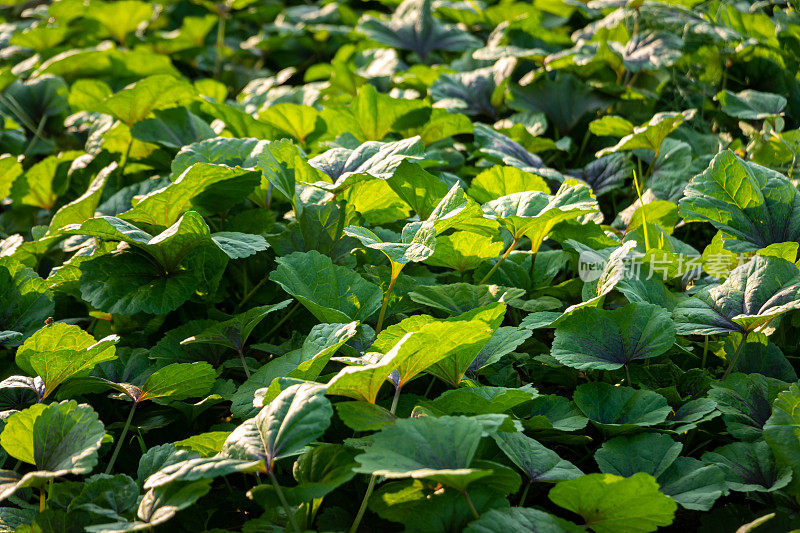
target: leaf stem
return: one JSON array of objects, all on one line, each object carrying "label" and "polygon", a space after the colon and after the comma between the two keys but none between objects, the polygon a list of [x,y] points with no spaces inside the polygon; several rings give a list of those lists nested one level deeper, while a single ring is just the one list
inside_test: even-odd
[{"label": "leaf stem", "polygon": [[390,413],[394,414],[396,409],[401,390],[401,386],[397,386],[395,390],[395,391],[390,409]]},{"label": "leaf stem", "polygon": [[[641,205],[642,215],[643,230],[645,243],[645,250],[646,252],[650,250],[649,236],[648,232],[646,216],[646,207],[644,202],[642,196],[641,188],[638,182],[637,175],[636,171],[634,169],[633,175],[635,188]],[[640,164],[640,173],[641,171],[641,162]]]},{"label": "leaf stem", "polygon": [[215,78],[219,77],[222,64],[222,50],[224,46],[224,42],[226,27],[227,10],[223,12],[218,13],[218,22],[216,40],[215,46],[214,75]]},{"label": "leaf stem", "polygon": [[515,237],[512,243],[500,258],[480,282],[479,285],[482,285],[487,282],[500,266],[507,258],[510,254],[516,247],[519,241],[519,238]]},{"label": "leaf stem", "polygon": [[286,512],[293,529],[297,533],[302,533],[296,522],[293,514],[290,508],[282,490],[279,485],[276,478],[273,473],[271,468],[266,471],[270,477],[271,481]]},{"label": "leaf stem", "polygon": [[462,491],[462,494],[470,509],[475,519],[480,519],[480,515],[474,505],[466,490],[466,489]]},{"label": "leaf stem", "polygon": [[251,374],[244,355],[244,350],[243,352],[242,348],[237,346],[237,350],[246,375],[247,379],[249,379]]},{"label": "leaf stem", "polygon": [[519,507],[524,507],[525,501],[527,497],[530,488],[533,482],[529,482],[524,488],[518,504]]},{"label": "leaf stem", "polygon": [[742,337],[735,351],[730,363],[728,367],[724,373],[721,379],[724,381],[729,375],[732,371],[736,365],[741,354],[743,348],[747,341],[747,337],[748,333],[746,331],[742,336]]},{"label": "leaf stem", "polygon": [[377,476],[371,474],[369,482],[360,506],[356,517],[354,521],[349,530],[349,533],[356,533],[359,525],[365,513],[367,506],[368,501],[373,491],[376,482]]},{"label": "leaf stem", "polygon": [[628,386],[632,386],[629,369],[628,364],[624,365],[626,376],[626,385]]},{"label": "leaf stem", "polygon": [[299,306],[301,302],[297,301],[293,306],[278,322],[264,337],[265,339],[270,337],[294,312]]},{"label": "leaf stem", "polygon": [[46,497],[47,497],[45,488],[43,485],[40,489],[39,510],[40,513],[43,513],[46,509]]},{"label": "leaf stem", "polygon": [[[391,276],[389,285],[384,294],[383,300],[376,326],[376,334],[381,332],[382,328],[390,296],[391,296],[395,283],[400,272],[404,266],[404,264],[392,262],[391,265]],[[396,265],[401,265],[398,267],[394,266]]]},{"label": "leaf stem", "polygon": [[[366,511],[367,506],[375,485],[377,479],[377,475],[371,475],[363,498],[355,519],[348,533],[356,533],[362,519]],[[394,414],[397,406],[402,387],[398,386],[395,391],[390,409],[390,413]]]},{"label": "leaf stem", "polygon": [[255,293],[269,278],[265,276],[265,277],[250,289],[250,291],[245,294],[239,302],[238,307],[241,308]]},{"label": "leaf stem", "polygon": [[136,408],[138,404],[134,402],[128,416],[124,426],[122,432],[116,445],[111,458],[105,470],[105,474],[109,474],[112,470],[115,462],[119,453],[132,421]]}]

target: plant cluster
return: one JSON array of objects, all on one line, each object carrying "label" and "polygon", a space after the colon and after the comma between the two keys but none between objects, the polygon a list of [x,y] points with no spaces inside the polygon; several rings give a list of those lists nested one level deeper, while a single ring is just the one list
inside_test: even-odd
[{"label": "plant cluster", "polygon": [[46,2],[5,1],[0,10],[0,486],[0,531],[43,532],[185,531],[206,533],[300,531],[516,532],[789,531],[800,525],[800,328],[800,195],[795,178],[800,139],[800,4],[722,0],[408,0],[295,2],[242,0],[61,0]]}]

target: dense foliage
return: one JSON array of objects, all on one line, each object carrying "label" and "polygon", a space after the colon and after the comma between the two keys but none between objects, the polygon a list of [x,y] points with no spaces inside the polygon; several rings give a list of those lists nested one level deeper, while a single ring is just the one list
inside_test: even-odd
[{"label": "dense foliage", "polygon": [[0,417],[0,531],[46,532],[177,531],[409,531],[646,533],[653,530],[786,532],[800,526],[800,327],[800,195],[795,178],[800,141],[800,15],[798,1],[753,3],[727,0],[393,0],[340,2],[75,0],[7,2],[0,10]]}]

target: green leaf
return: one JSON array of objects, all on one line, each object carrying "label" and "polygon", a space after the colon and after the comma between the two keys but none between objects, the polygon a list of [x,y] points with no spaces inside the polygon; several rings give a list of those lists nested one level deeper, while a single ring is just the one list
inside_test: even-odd
[{"label": "green leaf", "polygon": [[422,418],[401,419],[377,432],[363,454],[356,457],[358,464],[354,471],[381,476],[391,479],[405,478],[430,479],[463,491],[470,482],[491,474],[491,471],[469,468],[483,433],[483,425],[469,417],[420,417]]},{"label": "green leaf", "polygon": [[192,482],[179,482],[149,490],[144,495],[138,508],[135,521],[124,521],[88,526],[87,531],[98,533],[137,531],[151,529],[172,519],[178,511],[188,508],[209,492],[211,488],[211,480],[204,479]]},{"label": "green leaf", "polygon": [[142,79],[131,86],[98,102],[88,110],[95,111],[111,115],[130,127],[134,124],[148,117],[153,111],[170,107],[188,104],[197,96],[193,86],[186,81],[167,75],[154,75]]},{"label": "green leaf", "polygon": [[551,196],[544,192],[535,191],[510,194],[484,204],[483,209],[488,218],[497,219],[512,235],[516,239],[526,236],[531,240],[533,252],[537,251],[550,231],[557,223],[567,220],[574,220],[577,216],[591,213],[597,211],[598,207],[596,199],[587,185],[573,182],[563,184],[555,195]]},{"label": "green leaf", "polygon": [[562,459],[554,452],[533,439],[519,432],[496,432],[492,436],[499,448],[505,453],[512,462],[526,474],[530,483],[579,478],[584,474],[571,462]]},{"label": "green leaf", "polygon": [[175,401],[204,395],[210,391],[216,380],[216,373],[213,367],[204,361],[194,363],[175,363],[164,367],[151,374],[142,386],[139,396],[134,399],[137,403],[158,398],[164,398]]},{"label": "green leaf", "polygon": [[79,224],[93,217],[102,197],[108,177],[119,168],[115,162],[102,169],[92,181],[84,194],[71,202],[59,208],[52,218],[48,229],[47,234],[55,234],[62,228],[70,224]]},{"label": "green leaf", "polygon": [[260,179],[259,172],[215,164],[203,163],[195,163],[185,170],[170,184],[147,194],[138,201],[132,209],[121,214],[119,218],[135,224],[144,224],[160,229],[171,226],[185,213],[194,208],[209,214],[223,213],[240,202],[258,186]]},{"label": "green leaf", "polygon": [[386,180],[392,177],[403,161],[419,161],[423,159],[424,148],[418,136],[398,141],[388,142],[368,141],[354,149],[344,148],[334,148],[308,161],[311,167],[323,172],[332,180],[333,184],[322,182],[313,183],[318,187],[337,193],[360,181],[374,178]]},{"label": "green leaf", "polygon": [[561,481],[549,493],[549,499],[556,504],[580,515],[584,518],[586,526],[596,533],[645,533],[657,530],[658,526],[667,526],[672,523],[677,505],[672,499],[660,493],[658,485],[653,477],[644,473],[639,473],[629,478],[625,478],[609,474],[591,474],[572,480]]},{"label": "green leaf", "polygon": [[665,139],[671,133],[683,123],[693,119],[696,110],[691,109],[686,111],[676,112],[663,112],[655,114],[648,122],[634,128],[633,132],[622,138],[615,146],[598,151],[596,156],[601,157],[608,154],[637,149],[649,149],[658,154]]},{"label": "green leaf", "polygon": [[[314,326],[299,350],[294,350],[268,362],[251,375],[232,396],[231,412],[238,418],[248,418],[258,413],[254,409],[254,397],[264,402],[260,393],[265,393],[274,380],[284,377],[315,381],[319,376],[332,356],[345,342],[355,336],[358,331],[356,321],[348,324],[319,324]],[[254,345],[253,348],[260,349],[259,345]]]},{"label": "green leaf", "polygon": [[376,431],[387,425],[394,423],[396,417],[388,410],[375,404],[364,401],[344,401],[335,404],[336,411],[339,417],[346,426],[356,431]]},{"label": "green leaf", "polygon": [[272,470],[275,461],[282,458],[300,454],[309,443],[320,436],[327,429],[334,411],[325,395],[325,387],[315,384],[304,384],[289,387],[263,408],[255,418],[249,420],[234,430],[223,445],[222,456],[245,461],[256,460],[265,462],[265,468]]},{"label": "green leaf", "polygon": [[475,124],[474,130],[475,142],[481,152],[490,158],[524,171],[538,175],[546,179],[562,182],[564,177],[561,173],[545,166],[541,158],[529,152],[524,147],[507,136],[499,133],[487,125],[481,124]]},{"label": "green leaf", "polygon": [[704,453],[702,459],[705,463],[717,465],[723,469],[727,486],[730,490],[745,492],[772,492],[787,486],[792,478],[792,469],[789,465],[778,466],[772,451],[767,443],[762,441],[748,443],[736,442],[720,447],[711,452]]},{"label": "green leaf", "polygon": [[303,151],[288,140],[279,140],[262,147],[256,156],[257,166],[262,172],[262,190],[267,189],[267,185],[271,185],[294,204],[295,200],[296,184],[301,183],[313,183],[323,179],[324,174],[309,164]]},{"label": "green leaf", "polygon": [[345,235],[358,239],[365,247],[381,251],[392,263],[405,264],[412,262],[421,262],[433,255],[436,242],[436,233],[434,224],[424,224],[414,233],[404,231],[402,240],[407,242],[396,243],[383,241],[373,232],[367,228],[356,226],[350,226],[344,229]]},{"label": "green leaf", "polygon": [[716,155],[706,170],[697,176],[687,185],[679,205],[681,215],[686,222],[709,222],[723,233],[723,244],[726,249],[738,253],[761,249],[775,243],[800,241],[800,195],[788,179],[779,173],[751,162],[744,161],[728,149]]},{"label": "green leaf", "polygon": [[735,93],[725,90],[718,92],[715,98],[720,104],[724,113],[733,117],[746,120],[760,120],[780,116],[787,104],[786,98],[777,94],[757,91],[748,89]]},{"label": "green leaf", "polygon": [[387,353],[389,349],[396,349],[400,338],[410,332],[414,333],[413,337],[406,340],[396,357],[397,383],[401,387],[425,370],[456,388],[471,364],[489,340],[499,325],[507,307],[501,303],[492,304],[443,320],[436,320],[424,315],[413,316],[383,330],[372,348]]},{"label": "green leaf", "polygon": [[726,491],[725,474],[722,468],[716,465],[705,465],[697,459],[686,457],[679,457],[657,478],[663,493],[671,497],[684,508],[692,510],[707,511],[711,509],[717,499]]},{"label": "green leaf", "polygon": [[154,143],[175,150],[180,150],[185,146],[208,139],[216,137],[214,130],[203,120],[184,107],[174,107],[169,109],[155,110],[153,118],[147,118],[138,122],[131,127],[131,136],[143,142]]},{"label": "green leaf", "polygon": [[628,436],[619,436],[607,441],[596,451],[594,456],[601,472],[624,477],[629,477],[638,472],[645,472],[657,478],[669,468],[679,455],[683,447],[682,443],[677,443],[667,435],[655,433],[644,433]]},{"label": "green leaf", "polygon": [[79,327],[57,322],[44,327],[27,339],[17,351],[15,362],[24,371],[35,376],[40,376],[44,382],[45,388],[42,398],[48,397],[62,382],[74,377],[85,376],[99,363],[115,359],[115,344],[120,338],[114,334],[97,341]]},{"label": "green leaf", "polygon": [[430,86],[430,93],[436,107],[464,113],[470,115],[482,115],[492,117],[497,117],[497,111],[491,102],[492,93],[496,89],[498,81],[495,68],[490,66],[469,71],[443,74]]},{"label": "green leaf", "polygon": [[671,409],[664,397],[652,391],[641,390],[599,382],[592,382],[578,386],[575,391],[573,399],[578,408],[595,424],[611,434],[635,431],[639,428],[663,423]]},{"label": "green leaf", "polygon": [[791,487],[795,495],[799,494],[800,484],[800,432],[798,428],[800,424],[800,387],[795,382],[785,391],[780,393],[774,401],[770,418],[763,424],[763,434],[775,457],[777,465],[782,468],[789,466],[793,472],[793,478]]},{"label": "green leaf", "polygon": [[481,43],[476,37],[456,26],[443,23],[433,15],[430,0],[404,0],[397,8],[389,20],[382,20],[368,15],[361,20],[357,29],[371,39],[391,47],[413,51],[424,60],[430,52],[436,50],[459,51],[480,47]]},{"label": "green leaf", "polygon": [[606,115],[592,121],[589,125],[589,131],[597,136],[604,136],[623,137],[634,132],[634,125],[629,121],[623,117],[615,115]]},{"label": "green leaf", "polygon": [[526,386],[522,388],[515,389],[503,387],[479,386],[466,386],[458,389],[446,391],[433,401],[428,401],[420,404],[433,411],[445,414],[464,414],[471,415],[495,413],[504,413],[519,405],[527,402],[534,398],[537,394],[533,388]]},{"label": "green leaf", "polygon": [[338,487],[353,478],[356,474],[353,469],[356,465],[355,458],[358,452],[352,448],[337,444],[323,444],[307,451],[298,458],[293,468],[293,475],[299,486],[290,489],[287,497],[298,503],[304,502],[324,497]]},{"label": "green leaf", "polygon": [[503,252],[503,242],[494,240],[493,236],[466,231],[456,231],[447,235],[436,236],[436,247],[432,256],[426,259],[425,263],[430,265],[454,269],[461,273],[475,269],[485,261],[495,258]]},{"label": "green leaf", "polygon": [[271,143],[253,138],[237,138],[215,137],[190,144],[183,147],[173,160],[171,166],[172,176],[179,176],[183,174],[192,166],[199,163],[227,166],[233,168],[238,167],[249,170],[255,167],[259,155],[270,147]]},{"label": "green leaf", "polygon": [[[327,394],[344,396],[374,404],[381,386],[398,367],[398,365],[411,359],[410,353],[415,355],[415,351],[407,350],[401,353],[405,345],[416,337],[417,332],[405,333],[386,354],[372,352],[367,354],[352,366],[345,367],[334,376],[328,383]],[[398,373],[400,377],[397,382],[402,384],[402,375]]]},{"label": "green leaf", "polygon": [[220,452],[224,443],[231,432],[229,431],[212,431],[190,436],[187,438],[174,443],[175,447],[186,449],[197,453],[202,457],[210,457]]},{"label": "green leaf", "polygon": [[441,199],[447,195],[449,189],[443,180],[427,172],[418,165],[407,160],[400,162],[391,176],[386,180],[386,184],[407,204],[417,213],[421,220],[428,219],[435,209]]},{"label": "green leaf", "polygon": [[368,282],[352,270],[342,266],[334,265],[330,258],[315,251],[297,252],[277,259],[279,267],[270,274],[270,279],[276,282],[288,293],[293,296],[322,322],[348,322],[353,320],[362,321],[367,319],[380,308],[384,292],[376,285]]},{"label": "green leaf", "polygon": [[543,76],[534,83],[523,87],[515,84],[510,85],[511,100],[509,104],[512,108],[523,111],[534,111],[544,113],[549,121],[557,128],[560,134],[565,135],[573,129],[584,115],[597,111],[607,105],[607,100],[592,90],[590,86],[581,81],[578,77],[558,71],[555,77]]},{"label": "green leaf", "polygon": [[777,317],[800,306],[800,271],[795,264],[777,257],[765,257],[757,255],[747,263],[734,269],[728,279],[721,284],[703,288],[692,297],[682,300],[674,309],[674,319],[677,333],[707,335],[732,332],[747,333],[763,330]]},{"label": "green leaf", "polygon": [[[343,134],[350,134],[359,141],[381,141],[392,129],[392,127],[401,117],[426,106],[421,101],[406,99],[396,99],[387,94],[379,93],[371,84],[365,84],[358,88],[358,93],[347,108],[327,107],[321,112],[321,117],[325,120],[329,134],[335,136]],[[376,146],[373,142],[366,145]],[[390,146],[396,143],[385,143]],[[415,141],[420,140],[416,136]]]},{"label": "green leaf", "polygon": [[153,5],[136,0],[124,0],[116,2],[96,1],[87,12],[88,16],[96,20],[120,43],[124,43],[126,36],[136,30],[141,24],[150,20],[153,15]]},{"label": "green leaf", "polygon": [[659,306],[643,303],[634,303],[609,311],[598,308],[586,308],[578,309],[558,324],[550,354],[561,363],[574,368],[587,369],[614,370],[628,365],[632,361],[656,357],[667,351],[675,343],[675,329],[669,312]]},{"label": "green leaf", "polygon": [[493,166],[481,172],[471,181],[468,194],[481,204],[512,194],[533,191],[543,192],[549,194],[550,190],[545,180],[539,176],[512,166]]},{"label": "green leaf", "polygon": [[719,410],[723,413],[723,419],[727,429],[732,435],[741,440],[753,441],[761,438],[763,427],[772,413],[772,405],[779,393],[789,388],[788,384],[779,380],[765,377],[758,374],[746,374],[733,373],[724,380],[712,383],[712,387],[708,394],[709,398],[715,401]]},{"label": "green leaf", "polygon": [[292,300],[286,300],[277,304],[255,307],[247,311],[238,314],[227,320],[213,325],[207,328],[200,333],[182,340],[180,344],[190,344],[194,343],[213,344],[224,346],[236,351],[243,351],[251,333],[270,313],[286,308]]},{"label": "green leaf", "polygon": [[153,446],[142,455],[139,461],[137,472],[137,479],[140,485],[143,485],[146,479],[151,475],[163,468],[170,465],[190,459],[198,458],[198,453],[187,450],[179,450],[172,444],[162,444]]},{"label": "green leaf", "polygon": [[21,488],[34,485],[39,486],[48,479],[71,474],[85,474],[91,471],[97,463],[97,452],[100,447],[105,432],[103,424],[98,420],[97,413],[87,404],[78,404],[74,401],[65,401],[47,406],[38,404],[14,414],[8,418],[0,438],[0,443],[9,455],[34,466],[35,470],[16,479],[14,483],[4,484],[0,499],[5,499]]},{"label": "green leaf", "polygon": [[584,529],[572,523],[540,510],[520,507],[505,509],[493,509],[481,514],[480,519],[473,521],[464,529],[464,533],[507,533],[511,531],[527,531],[531,533],[580,533]]},{"label": "green leaf", "polygon": [[297,141],[302,143],[306,141],[306,138],[318,128],[319,120],[319,112],[312,107],[305,105],[300,105],[289,102],[282,102],[269,107],[261,111],[258,116],[258,119],[280,130],[293,138]]},{"label": "green leaf", "polygon": [[112,519],[121,519],[121,515],[133,510],[136,506],[139,492],[139,488],[135,480],[124,474],[111,475],[105,474],[96,474],[87,479],[82,490],[69,505],[70,512],[77,510],[83,510],[108,517]]},{"label": "green leaf", "polygon": [[[9,335],[15,332],[19,334],[18,341],[26,338],[38,330],[48,317],[54,314],[54,296],[48,289],[47,282],[39,277],[36,272],[10,257],[0,257],[0,293],[5,294],[0,306],[0,319],[2,323],[0,330],[7,330]],[[12,338],[4,341],[8,343],[15,342]]]}]

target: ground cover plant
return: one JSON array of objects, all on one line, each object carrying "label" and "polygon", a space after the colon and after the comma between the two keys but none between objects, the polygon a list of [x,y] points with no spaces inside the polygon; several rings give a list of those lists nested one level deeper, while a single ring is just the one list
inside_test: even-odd
[{"label": "ground cover plant", "polygon": [[69,0],[4,3],[0,11],[0,531],[44,532],[407,531],[646,533],[650,531],[785,532],[800,528],[800,310],[800,198],[796,181],[800,133],[800,4],[783,2],[595,0],[212,1]]}]

